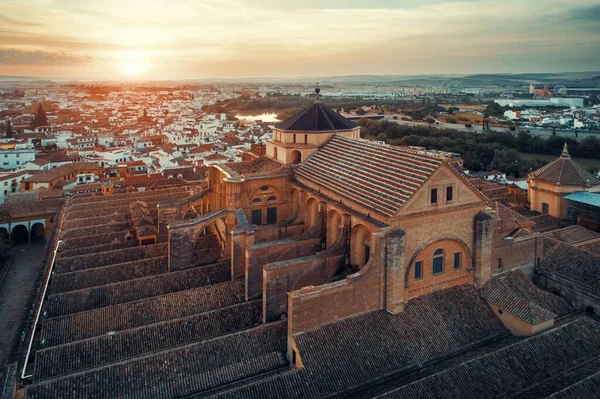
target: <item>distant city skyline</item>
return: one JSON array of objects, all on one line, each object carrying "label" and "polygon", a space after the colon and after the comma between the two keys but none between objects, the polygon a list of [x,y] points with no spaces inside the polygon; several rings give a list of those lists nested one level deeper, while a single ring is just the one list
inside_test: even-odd
[{"label": "distant city skyline", "polygon": [[600,69],[600,6],[597,1],[587,0],[562,1],[556,0],[420,0],[373,0],[368,2],[353,0],[310,0],[302,2],[255,0],[217,1],[117,1],[89,2],[73,0],[0,0],[0,74],[52,78],[133,80],[331,76],[354,75],[403,75],[591,71]]}]

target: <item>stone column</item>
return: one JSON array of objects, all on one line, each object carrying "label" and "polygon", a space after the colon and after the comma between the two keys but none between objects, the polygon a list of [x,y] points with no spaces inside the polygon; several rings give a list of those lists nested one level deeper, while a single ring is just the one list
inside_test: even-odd
[{"label": "stone column", "polygon": [[231,272],[232,280],[239,278],[244,277],[245,273],[245,256],[247,248],[255,243],[255,232],[253,228],[248,229],[241,227],[236,227],[231,232]]},{"label": "stone column", "polygon": [[483,286],[491,277],[492,248],[493,230],[493,216],[492,216],[485,212],[481,211],[475,216],[474,229],[474,243],[473,256],[474,278],[474,284],[478,287]]},{"label": "stone column", "polygon": [[[383,294],[384,298],[384,307],[387,312],[394,314],[402,312],[404,308],[405,268],[405,257],[406,235],[404,231],[400,229],[389,231],[384,237],[379,237],[384,233],[375,233],[375,251],[373,256],[378,256],[381,252],[380,259],[382,259],[384,286]],[[378,252],[378,245],[381,249]]]}]

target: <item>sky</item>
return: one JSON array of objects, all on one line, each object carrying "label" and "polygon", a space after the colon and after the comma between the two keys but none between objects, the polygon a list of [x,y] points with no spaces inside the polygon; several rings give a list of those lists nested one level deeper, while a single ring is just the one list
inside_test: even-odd
[{"label": "sky", "polygon": [[302,0],[294,1],[236,0],[0,0],[0,75],[10,75],[78,79],[142,80],[265,77],[307,77],[357,75],[405,75],[589,71],[600,70],[600,2],[596,0]]}]

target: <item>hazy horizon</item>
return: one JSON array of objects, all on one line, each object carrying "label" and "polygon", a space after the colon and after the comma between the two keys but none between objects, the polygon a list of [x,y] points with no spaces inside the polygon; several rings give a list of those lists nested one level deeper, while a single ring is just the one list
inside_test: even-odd
[{"label": "hazy horizon", "polygon": [[600,6],[596,1],[520,0],[409,0],[403,1],[373,0],[365,4],[356,0],[311,0],[300,2],[281,1],[274,3],[265,0],[205,1],[181,0],[172,2],[108,0],[92,4],[73,0],[0,0],[0,20],[4,28],[0,31],[0,75],[80,80],[144,80],[303,79],[322,76],[448,75],[527,73],[593,72],[600,64]]}]

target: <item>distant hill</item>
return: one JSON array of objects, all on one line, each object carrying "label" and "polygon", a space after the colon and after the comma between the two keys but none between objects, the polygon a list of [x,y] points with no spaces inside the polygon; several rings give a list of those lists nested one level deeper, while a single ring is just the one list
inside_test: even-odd
[{"label": "distant hill", "polygon": [[[278,77],[243,78],[232,79],[214,78],[168,81],[159,81],[163,83],[176,82],[185,83],[240,84],[279,84],[283,85],[296,84],[314,85],[317,80],[324,84],[343,85],[384,85],[434,87],[514,87],[527,86],[532,83],[538,86],[547,85],[551,88],[557,85],[563,85],[569,88],[600,88],[600,71],[592,71],[588,72],[537,73],[493,74],[443,74],[421,75],[360,75],[282,78]],[[69,79],[39,78],[20,76],[14,76],[0,75],[0,82],[35,81],[40,83],[49,81],[60,82],[65,82]],[[103,80],[101,84],[111,83]]]},{"label": "distant hill", "polygon": [[430,87],[434,86],[459,87],[490,87],[497,86],[506,87],[523,86],[533,83],[537,85],[562,85],[573,88],[584,87],[600,88],[600,72],[594,71],[592,72],[539,73],[507,74],[478,74],[460,75],[456,74],[440,75],[359,75],[286,78],[273,78],[269,77],[259,78],[224,79],[202,79],[203,82],[220,83],[238,83],[257,84],[261,83],[280,84],[313,84],[318,80],[326,84],[363,85],[367,84],[372,85],[383,84],[381,85],[416,86]]}]

